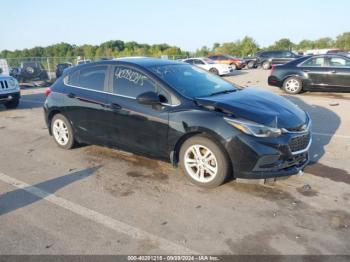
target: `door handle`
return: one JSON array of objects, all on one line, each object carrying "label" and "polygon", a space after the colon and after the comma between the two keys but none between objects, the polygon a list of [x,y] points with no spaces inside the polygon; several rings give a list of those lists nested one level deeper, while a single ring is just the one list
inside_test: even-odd
[{"label": "door handle", "polygon": [[310,72],[310,70],[305,69],[301,71],[308,73],[306,72]]},{"label": "door handle", "polygon": [[70,98],[76,98],[76,95],[72,93],[68,93],[67,96]]},{"label": "door handle", "polygon": [[113,103],[112,103],[108,105],[108,109],[109,108],[113,110],[120,110],[122,108],[119,104]]},{"label": "door handle", "polygon": [[335,70],[329,71],[333,74],[336,74],[338,72]]}]

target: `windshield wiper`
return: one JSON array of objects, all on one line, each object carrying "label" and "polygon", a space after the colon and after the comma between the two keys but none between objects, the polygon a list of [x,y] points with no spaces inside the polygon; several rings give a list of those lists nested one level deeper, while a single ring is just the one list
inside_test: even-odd
[{"label": "windshield wiper", "polygon": [[235,92],[238,90],[234,89],[229,89],[231,90],[225,90],[212,93],[207,96],[213,96],[221,94],[232,93],[230,92]]}]

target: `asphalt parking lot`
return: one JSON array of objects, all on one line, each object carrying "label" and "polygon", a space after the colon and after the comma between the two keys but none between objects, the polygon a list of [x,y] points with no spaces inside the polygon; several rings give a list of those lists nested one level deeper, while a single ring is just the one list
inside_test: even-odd
[{"label": "asphalt parking lot", "polygon": [[[68,151],[60,150],[49,135],[44,122],[42,106],[45,88],[28,88],[23,90],[20,107],[15,110],[0,109],[0,254],[231,254],[350,254],[350,94],[338,93],[306,93],[296,96],[286,96],[310,114],[313,121],[313,144],[311,150],[311,165],[307,167],[303,175],[295,176],[265,185],[243,181],[233,181],[213,190],[203,189],[193,185],[177,170],[165,163],[98,146],[85,146]],[[277,88],[266,86],[268,71],[256,69],[238,71],[226,78],[242,86],[257,86],[282,94]]]}]

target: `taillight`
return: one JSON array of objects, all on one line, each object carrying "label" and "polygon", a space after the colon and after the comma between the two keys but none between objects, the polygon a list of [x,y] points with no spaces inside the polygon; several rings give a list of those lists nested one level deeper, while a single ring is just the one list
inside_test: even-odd
[{"label": "taillight", "polygon": [[275,65],[272,65],[270,73],[270,75],[272,75],[275,69]]},{"label": "taillight", "polygon": [[47,88],[45,92],[45,97],[48,97],[51,93],[52,92],[51,88]]}]

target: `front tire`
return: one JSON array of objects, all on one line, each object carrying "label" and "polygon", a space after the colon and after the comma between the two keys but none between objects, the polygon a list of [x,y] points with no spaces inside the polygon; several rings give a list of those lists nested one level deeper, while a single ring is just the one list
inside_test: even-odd
[{"label": "front tire", "polygon": [[300,79],[296,77],[290,77],[286,79],[283,84],[283,89],[286,93],[291,94],[297,94],[301,92],[302,90],[302,83]]},{"label": "front tire", "polygon": [[53,118],[51,122],[51,131],[54,139],[57,145],[62,148],[67,150],[73,148],[75,143],[74,135],[72,127],[69,121],[64,115],[60,114],[56,114]]},{"label": "front tire", "polygon": [[236,64],[233,63],[229,66],[231,66],[233,70],[237,70],[237,68]]},{"label": "front tire", "polygon": [[229,161],[227,156],[225,153],[215,142],[208,138],[203,136],[195,136],[185,141],[180,150],[180,165],[182,169],[191,182],[199,186],[209,188],[213,188],[223,184],[230,174],[231,170]]},{"label": "front tire", "polygon": [[216,68],[212,68],[208,71],[211,73],[215,75],[219,76],[219,72]]},{"label": "front tire", "polygon": [[15,99],[5,103],[5,107],[8,109],[14,109],[18,107],[19,103],[19,99],[17,98]]}]

